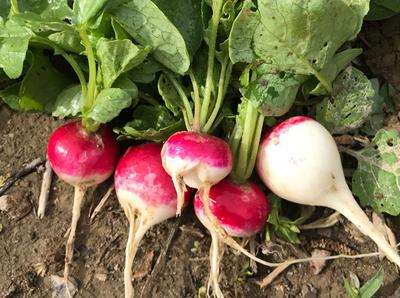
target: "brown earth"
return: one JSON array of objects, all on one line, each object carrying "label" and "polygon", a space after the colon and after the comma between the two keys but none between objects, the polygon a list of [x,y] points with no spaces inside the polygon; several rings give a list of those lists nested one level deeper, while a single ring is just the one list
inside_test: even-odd
[{"label": "brown earth", "polygon": [[[39,220],[35,214],[41,181],[41,173],[35,172],[17,181],[6,193],[22,200],[27,199],[34,208],[30,213],[19,219],[10,219],[6,213],[0,213],[0,297],[51,297],[50,275],[62,275],[65,244],[64,236],[70,223],[73,188],[54,178],[46,218]],[[343,284],[343,278],[348,277],[351,272],[358,276],[362,284],[370,278],[383,266],[385,273],[385,283],[375,297],[400,297],[400,279],[395,267],[386,260],[381,261],[376,257],[353,260],[341,259],[329,262],[319,275],[313,275],[309,263],[291,266],[262,291],[255,282],[261,279],[272,270],[258,265],[258,274],[246,278],[243,273],[248,260],[226,249],[221,270],[221,286],[226,297],[347,297]],[[88,194],[78,229],[72,273],[79,288],[78,297],[123,297],[123,280],[124,252],[127,235],[127,221],[114,193],[93,223],[88,220],[89,210],[96,205],[107,188],[107,183]],[[139,295],[146,284],[146,292],[142,297],[197,297],[200,288],[206,285],[208,273],[208,254],[210,239],[206,231],[197,220],[190,209],[178,229],[169,249],[165,266],[149,283],[150,271],[163,248],[175,219],[156,226],[147,233],[138,252],[135,268],[139,268],[146,259],[151,260],[149,268],[142,268],[142,276],[133,281],[136,291]],[[38,157],[45,158],[46,142],[50,134],[61,122],[50,117],[36,114],[19,114],[11,112],[4,105],[0,107],[0,179],[12,174],[21,169],[22,165]],[[364,57],[372,72],[392,83],[396,90],[400,91],[399,18],[386,21],[366,24],[362,37],[368,45]],[[311,243],[332,243],[328,247],[332,254],[347,252],[371,252],[376,249],[373,243],[367,239],[359,236],[347,221],[343,220],[331,228],[303,232],[301,236],[302,243],[294,251],[311,252]],[[293,256],[293,249],[282,243],[274,248],[282,249],[283,257]],[[399,238],[400,219],[390,218],[392,228]],[[45,271],[42,277],[38,273],[38,263]],[[317,214],[327,214],[327,210],[320,209]],[[396,29],[387,31],[385,26]]]}]

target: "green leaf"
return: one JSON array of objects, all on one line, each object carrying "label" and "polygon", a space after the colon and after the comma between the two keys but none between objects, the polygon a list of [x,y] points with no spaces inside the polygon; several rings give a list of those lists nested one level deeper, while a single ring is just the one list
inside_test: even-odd
[{"label": "green leaf", "polygon": [[52,116],[57,117],[62,117],[60,118],[68,117],[72,116],[73,117],[79,114],[82,108],[82,89],[79,83],[68,87],[59,94],[54,105]]},{"label": "green leaf", "polygon": [[359,198],[360,202],[363,206],[370,206],[378,213],[384,212],[396,216],[400,214],[400,181],[400,134],[395,130],[388,130],[382,129],[377,132],[375,137],[369,145],[360,151],[354,151],[346,148],[346,152],[357,158],[358,162],[358,166],[352,178],[352,189],[354,194]]},{"label": "green leaf", "polygon": [[371,21],[375,21],[385,19],[393,16],[400,13],[400,2],[397,0],[372,0],[370,4],[370,9],[368,13],[365,18],[366,20]]},{"label": "green leaf", "polygon": [[378,79],[371,79],[370,81],[375,93],[372,99],[373,101],[372,111],[370,115],[367,120],[361,128],[361,131],[369,135],[374,136],[378,130],[384,127],[384,122],[387,114],[395,113],[395,110],[392,99],[392,87],[386,82],[380,86]]},{"label": "green leaf", "polygon": [[39,52],[27,56],[30,63],[30,67],[23,78],[19,94],[21,102],[20,105],[23,111],[41,111],[52,112],[54,104],[59,93],[72,83],[67,76],[56,69],[52,64],[49,57],[43,55]]},{"label": "green leaf", "polygon": [[361,298],[371,298],[379,289],[383,284],[384,280],[384,272],[383,268],[379,268],[381,269],[369,280],[360,288],[360,292]]},{"label": "green leaf", "polygon": [[124,75],[120,77],[115,81],[114,86],[117,88],[119,88],[125,91],[131,96],[132,100],[131,107],[136,105],[138,100],[139,91],[137,86],[136,85],[130,78],[125,75]]},{"label": "green leaf", "polygon": [[299,228],[297,227],[299,219],[293,221],[279,214],[281,206],[281,199],[272,193],[268,195],[269,200],[271,197],[271,210],[267,221],[269,225],[269,229],[267,229],[268,234],[267,236],[267,240],[270,240],[271,232],[275,233],[277,237],[290,242],[290,243],[297,244],[301,242],[298,236],[300,232]]},{"label": "green leaf", "polygon": [[358,291],[351,286],[349,282],[346,278],[343,278],[344,282],[344,286],[347,293],[350,297],[351,298],[361,298],[361,297]]},{"label": "green leaf", "polygon": [[157,85],[159,93],[164,101],[165,102],[165,106],[175,115],[173,116],[178,116],[184,107],[179,95],[175,88],[172,84],[164,74],[161,74],[158,81],[158,85]]},{"label": "green leaf", "polygon": [[10,11],[11,5],[9,0],[0,0],[0,18],[7,18],[8,15]]},{"label": "green leaf", "polygon": [[119,139],[129,139],[146,140],[156,142],[163,142],[171,135],[176,132],[184,129],[184,123],[182,119],[178,120],[171,116],[171,115],[165,107],[160,105],[156,106],[140,105],[134,110],[133,117],[134,120],[128,123],[121,129],[114,130],[120,135]]},{"label": "green leaf", "polygon": [[32,12],[25,12],[25,13],[14,15],[8,20],[12,24],[19,25],[26,28],[31,30],[38,35],[46,37],[50,34],[54,32],[76,30],[72,26],[65,22],[55,19],[48,19],[44,17],[39,14]]},{"label": "green leaf", "polygon": [[115,38],[116,39],[120,40],[125,39],[130,39],[130,35],[126,31],[114,18],[111,18],[111,24],[114,32]]},{"label": "green leaf", "polygon": [[271,69],[269,65],[263,64],[255,69],[256,78],[249,82],[248,86],[241,88],[241,92],[244,97],[252,102],[252,103],[259,111],[263,116],[281,116],[288,112],[295,100],[300,84],[298,78],[290,74]]},{"label": "green leaf", "polygon": [[78,32],[75,30],[71,28],[71,30],[66,30],[58,32],[48,35],[48,39],[53,42],[58,46],[63,49],[69,52],[72,52],[78,54],[82,53],[84,51],[84,47],[81,43],[81,39]]},{"label": "green leaf", "polygon": [[258,7],[260,12],[261,22],[257,28],[253,37],[254,49],[255,53],[266,62],[270,63],[280,70],[290,70],[300,74],[316,76],[326,88],[330,87],[331,81],[320,72],[332,62],[336,52],[345,42],[354,38],[360,32],[363,17],[367,13],[369,1],[365,0],[351,1],[335,1],[315,0],[302,1],[293,6],[293,0],[259,0]]},{"label": "green leaf", "polygon": [[67,18],[71,18],[72,14],[72,10],[68,5],[68,1],[66,0],[18,0],[18,6],[21,13],[30,12],[35,13],[43,17],[43,19],[56,19],[61,21]]},{"label": "green leaf", "polygon": [[84,113],[84,116],[90,118],[99,123],[106,123],[118,116],[121,111],[131,105],[132,99],[129,93],[119,88],[108,88],[102,90],[97,96],[94,104],[92,108],[88,112]]},{"label": "green leaf", "polygon": [[144,46],[149,45],[154,49],[153,54],[154,58],[159,62],[176,73],[183,74],[188,70],[190,63],[190,58],[184,38],[179,31],[167,17],[154,3],[149,0],[132,0],[111,10],[112,15],[132,37]]},{"label": "green leaf", "polygon": [[165,15],[175,26],[179,31],[184,39],[190,56],[193,57],[198,48],[199,48],[203,38],[203,25],[201,11],[201,0],[172,0],[168,1],[162,0],[151,0]]},{"label": "green leaf", "polygon": [[374,92],[371,83],[363,73],[355,68],[350,67],[345,70],[335,79],[332,94],[332,99],[326,98],[316,106],[316,119],[324,125],[329,130],[333,133],[346,133],[359,127],[366,121],[372,110]]},{"label": "green leaf", "polygon": [[160,71],[162,67],[159,63],[151,59],[147,59],[141,64],[132,70],[127,73],[130,78],[135,82],[140,83],[148,83],[152,82],[155,78],[156,77],[156,73]]},{"label": "green leaf", "polygon": [[0,99],[1,99],[12,109],[17,111],[21,110],[19,102],[20,98],[18,94],[20,89],[20,82],[16,84],[12,85],[2,90],[0,90]]},{"label": "green leaf", "polygon": [[[327,78],[329,82],[332,82],[343,69],[350,64],[353,59],[362,53],[362,49],[352,48],[353,49],[348,49],[338,53],[332,58],[332,63],[326,65],[321,71],[321,75]],[[324,95],[328,94],[328,92],[323,85],[320,83],[309,93],[315,95]]]},{"label": "green leaf", "polygon": [[78,25],[81,25],[86,23],[98,14],[103,8],[106,4],[108,0],[74,0],[73,7],[74,18],[73,19],[74,23]]},{"label": "green leaf", "polygon": [[29,40],[32,35],[30,31],[21,26],[14,24],[9,23],[3,24],[0,23],[0,68],[2,68],[9,78],[13,79],[17,78],[21,75],[26,54],[28,48]]},{"label": "green leaf", "polygon": [[97,47],[96,51],[98,60],[100,65],[101,75],[104,87],[109,88],[113,85],[114,81],[123,73],[128,71],[135,67],[144,61],[150,50],[149,46],[144,48],[135,45],[129,40],[109,40],[102,37],[97,43]]},{"label": "green leaf", "polygon": [[251,0],[246,0],[243,5],[242,9],[237,16],[233,23],[231,31],[229,37],[229,54],[230,58],[233,63],[241,62],[252,63],[256,58],[252,48],[253,36],[257,27],[260,22],[260,16],[259,12]]}]

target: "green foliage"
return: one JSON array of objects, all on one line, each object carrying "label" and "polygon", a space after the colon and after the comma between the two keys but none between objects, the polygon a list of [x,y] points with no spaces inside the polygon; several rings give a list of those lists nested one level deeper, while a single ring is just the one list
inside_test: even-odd
[{"label": "green foliage", "polygon": [[345,278],[344,279],[344,283],[345,289],[350,298],[372,298],[374,295],[379,289],[383,284],[384,280],[384,272],[383,268],[379,268],[381,269],[369,280],[360,288],[359,286],[359,282],[356,284],[350,280],[350,281]]},{"label": "green foliage", "polygon": [[398,200],[400,193],[400,135],[398,131],[381,129],[377,133],[371,143],[363,149],[359,151],[346,150],[352,155],[358,159],[358,169],[353,173],[352,184],[353,193],[360,199],[362,206],[371,206],[376,212],[384,212],[396,216],[400,214],[400,201]]},{"label": "green foliage", "polygon": [[345,70],[335,79],[331,98],[326,98],[316,106],[317,111],[316,116],[317,120],[333,133],[346,133],[360,127],[368,118],[372,111],[373,103],[374,105],[373,97],[375,93],[370,81],[368,79],[362,72],[354,68],[349,67]]}]

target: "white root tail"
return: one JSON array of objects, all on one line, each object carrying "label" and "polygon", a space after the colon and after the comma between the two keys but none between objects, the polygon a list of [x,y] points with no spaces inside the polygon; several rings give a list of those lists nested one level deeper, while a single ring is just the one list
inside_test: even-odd
[{"label": "white root tail", "polygon": [[219,238],[218,234],[214,231],[210,231],[212,239],[210,250],[210,275],[208,284],[207,289],[208,294],[211,286],[213,292],[213,296],[219,298],[225,298],[219,286],[219,274],[220,264],[224,251],[222,242]]},{"label": "white root tail", "polygon": [[124,282],[125,290],[125,298],[134,298],[134,289],[132,283],[132,270],[133,262],[139,246],[139,244],[145,234],[150,227],[144,222],[142,217],[137,212],[135,209],[128,205],[122,206],[128,219],[129,223],[129,234],[125,254]]},{"label": "white root tail", "polygon": [[90,221],[92,222],[96,216],[102,209],[104,205],[107,201],[109,198],[111,194],[114,189],[114,184],[113,184],[108,188],[107,192],[104,195],[99,203],[96,207],[93,212],[90,216]]},{"label": "white root tail", "polygon": [[174,186],[177,193],[177,207],[176,216],[180,216],[184,203],[184,199],[185,193],[187,190],[186,185],[181,177],[174,175],[171,176]]},{"label": "white root tail", "polygon": [[50,191],[51,184],[52,178],[52,169],[49,160],[46,160],[45,166],[45,170],[43,174],[41,189],[39,197],[38,208],[37,214],[40,219],[42,219],[45,215],[45,211]]},{"label": "white root tail", "polygon": [[346,191],[340,194],[335,193],[331,195],[336,196],[331,200],[336,199],[335,203],[330,206],[329,207],[338,211],[350,221],[364,234],[373,240],[381,251],[386,255],[388,259],[400,267],[400,257],[396,249],[391,246],[385,238],[376,228],[364,212],[357,203],[354,198],[350,190],[346,190]]},{"label": "white root tail", "polygon": [[[72,262],[73,256],[74,244],[77,225],[80,217],[81,210],[82,204],[86,190],[86,187],[79,186],[75,186],[75,190],[73,203],[72,218],[70,230],[69,235],[66,246],[65,263],[64,272],[64,276],[65,284],[68,285],[68,279],[70,271],[70,266]],[[67,287],[67,292],[70,298],[72,296]]]}]

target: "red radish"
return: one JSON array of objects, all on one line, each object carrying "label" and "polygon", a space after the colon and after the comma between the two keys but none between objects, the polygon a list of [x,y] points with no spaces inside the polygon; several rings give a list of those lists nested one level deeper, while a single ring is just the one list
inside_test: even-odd
[{"label": "red radish", "polygon": [[[234,182],[231,179],[227,178],[211,187],[209,194],[209,208],[211,213],[228,235],[234,237],[249,237],[254,235],[260,231],[265,224],[269,211],[269,206],[267,198],[261,189],[254,182],[247,182],[239,184]],[[198,191],[195,197],[194,206],[196,215],[205,227],[209,230],[212,237],[212,242],[210,250],[210,278],[209,287],[212,282],[214,295],[218,297],[224,297],[218,285],[219,265],[223,252],[222,245],[222,241],[219,234],[209,220],[204,209],[204,206]]]},{"label": "red radish", "polygon": [[47,151],[48,159],[55,173],[63,180],[75,187],[75,192],[73,204],[72,222],[66,247],[64,277],[66,282],[68,281],[69,270],[73,255],[73,248],[77,224],[80,216],[81,207],[85,192],[87,188],[101,183],[112,175],[117,159],[119,151],[118,145],[114,134],[108,127],[102,126],[95,134],[91,134],[85,131],[82,126],[81,121],[74,121],[63,125],[56,129],[49,139]]},{"label": "red radish", "polygon": [[192,188],[207,190],[213,185],[219,182],[229,174],[232,168],[232,155],[228,144],[221,139],[216,137],[201,133],[184,131],[175,133],[164,143],[161,154],[163,167],[172,178],[178,196],[177,209],[177,215],[181,214],[181,210],[183,203],[183,195],[186,185]]},{"label": "red radish", "polygon": [[400,258],[395,249],[391,247],[384,237],[374,226],[356,202],[345,180],[339,153],[335,141],[327,130],[320,124],[311,118],[299,116],[288,119],[277,126],[266,135],[260,146],[257,163],[257,171],[264,183],[276,194],[285,199],[296,203],[315,206],[322,206],[334,209],[341,213],[357,226],[359,230],[372,239],[390,260],[400,266]]},{"label": "red radish", "polygon": [[[177,195],[171,177],[167,174],[163,168],[161,160],[161,150],[162,146],[157,144],[143,144],[138,146],[129,148],[118,163],[115,173],[115,187],[118,199],[130,223],[128,240],[126,249],[124,278],[125,286],[125,297],[129,298],[133,297],[133,288],[131,282],[133,261],[138,248],[139,243],[148,229],[152,226],[175,216],[177,203]],[[182,204],[185,205],[185,198]]]}]

